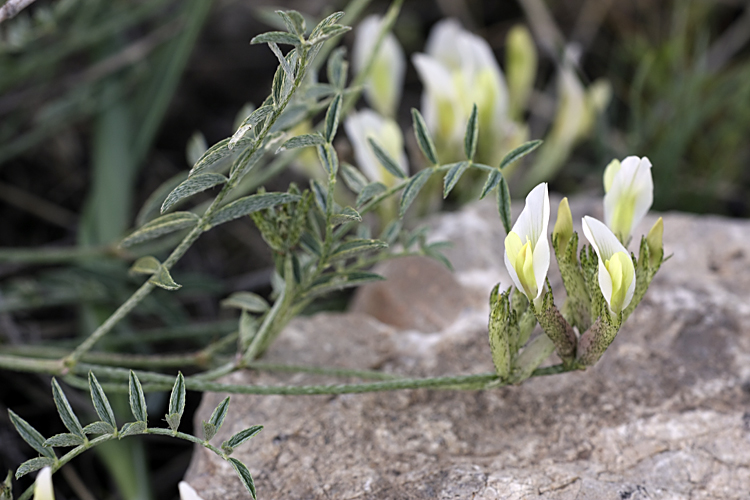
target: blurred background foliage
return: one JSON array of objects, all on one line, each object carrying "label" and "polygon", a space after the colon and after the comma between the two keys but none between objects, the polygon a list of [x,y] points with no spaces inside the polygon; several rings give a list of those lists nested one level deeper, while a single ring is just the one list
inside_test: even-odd
[{"label": "blurred background foliage", "polygon": [[[295,8],[316,18],[348,4],[315,0],[274,2],[224,0],[38,0],[13,19],[0,24],[0,334],[0,351],[17,353],[28,344],[44,344],[54,356],[94,329],[139,283],[127,275],[128,262],[139,256],[118,250],[116,242],[132,227],[138,210],[162,183],[187,171],[186,146],[197,130],[209,145],[232,134],[237,113],[249,102],[260,103],[268,93],[277,61],[265,47],[248,47],[251,36],[269,29],[269,8]],[[522,0],[502,2],[487,0],[407,0],[394,30],[408,55],[422,50],[431,26],[444,17],[456,17],[470,30],[487,39],[502,65],[507,31],[520,22],[530,26],[541,57],[527,118],[533,139],[541,136],[555,111],[554,75],[565,54],[573,54],[579,77],[586,84],[603,77],[612,84],[613,98],[591,139],[581,144],[551,182],[552,189],[570,193],[601,190],[601,174],[609,160],[633,154],[651,158],[656,191],[654,208],[747,217],[750,210],[750,3],[738,0]],[[175,293],[157,291],[100,346],[105,352],[162,353],[198,349],[235,328],[232,314],[218,309],[218,299],[237,289],[269,293],[271,256],[250,221],[237,221],[204,236],[178,266],[183,289]],[[117,443],[123,448],[99,454],[101,462],[86,454],[64,470],[61,493],[64,497],[142,499],[171,497],[190,459],[191,447],[155,439]],[[48,435],[60,431],[44,378],[0,371],[0,443],[0,473],[32,456],[10,427],[5,409],[9,405]],[[410,63],[398,119],[405,131],[409,128],[411,107],[419,107],[422,88]],[[352,22],[368,13],[383,13],[389,2],[354,0]],[[290,170],[266,185],[284,190],[290,180],[306,183],[299,173]],[[87,401],[73,399],[80,412],[91,412]],[[137,481],[148,469],[157,481]],[[35,254],[18,249],[37,247]],[[351,47],[352,33],[343,42]]]}]

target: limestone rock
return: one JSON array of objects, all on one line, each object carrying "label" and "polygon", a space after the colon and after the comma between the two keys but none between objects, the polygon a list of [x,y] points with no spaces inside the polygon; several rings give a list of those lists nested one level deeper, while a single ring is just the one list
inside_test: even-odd
[{"label": "limestone rock", "polygon": [[[337,396],[235,396],[217,442],[250,425],[264,424],[265,430],[235,453],[253,473],[260,499],[560,499],[747,499],[750,485],[750,222],[712,217],[665,214],[665,250],[672,256],[664,265],[644,299],[598,364],[587,371],[531,379],[522,385],[479,392],[417,390]],[[456,285],[448,291],[459,306],[446,315],[444,300],[388,289],[400,280],[387,281],[377,293],[389,298],[411,296],[417,303],[409,324],[399,328],[378,321],[377,301],[361,301],[357,309],[370,313],[323,314],[293,321],[265,356],[268,361],[373,369],[415,376],[492,372],[487,336],[488,294],[494,283],[511,284],[502,265],[503,231],[492,203],[480,203],[432,219],[432,238],[452,241],[455,245],[446,252],[456,268]],[[249,498],[228,464],[198,447],[186,478],[205,500]],[[334,380],[305,375],[247,372],[228,376],[225,382],[251,384],[321,383]],[[582,214],[600,215],[600,200],[571,200],[571,208],[579,226]],[[207,419],[223,394],[206,394],[195,420]],[[634,234],[645,233],[656,218],[651,216]]]}]

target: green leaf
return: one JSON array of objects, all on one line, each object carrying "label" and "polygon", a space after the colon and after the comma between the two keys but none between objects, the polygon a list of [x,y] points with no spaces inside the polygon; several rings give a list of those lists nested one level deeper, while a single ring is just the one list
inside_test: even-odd
[{"label": "green leaf", "polygon": [[279,61],[281,66],[285,73],[288,80],[286,81],[293,81],[295,77],[293,71],[289,62],[285,57],[281,51],[276,43],[272,42],[268,44],[270,48]]},{"label": "green leaf", "polygon": [[49,448],[44,446],[45,438],[34,428],[27,422],[11,410],[8,410],[9,417],[15,428],[23,440],[39,453],[51,459],[55,459],[56,457],[54,451]]},{"label": "green leaf", "polygon": [[285,11],[277,10],[274,12],[281,17],[290,32],[294,33],[297,35],[303,35],[305,32],[305,19],[300,13],[294,10]]},{"label": "green leaf", "polygon": [[271,31],[273,32],[268,32],[258,35],[251,39],[250,44],[274,43],[279,44],[284,44],[298,46],[301,44],[300,37],[287,32]]},{"label": "green leaf", "polygon": [[327,189],[318,181],[314,179],[311,179],[310,183],[314,198],[317,205],[323,214],[327,214]]},{"label": "green leaf", "polygon": [[325,144],[325,145],[317,147],[318,156],[327,173],[331,176],[337,175],[338,171],[338,156],[335,150],[331,144]]},{"label": "green leaf", "polygon": [[75,434],[67,433],[61,433],[53,436],[47,439],[44,444],[49,447],[73,447],[78,446],[84,443],[84,438]]},{"label": "green leaf", "polygon": [[303,248],[310,253],[317,256],[321,256],[322,249],[321,244],[318,239],[309,232],[306,231],[301,234],[300,243]]},{"label": "green leaf", "polygon": [[126,247],[170,233],[180,230],[193,227],[197,224],[199,217],[191,212],[177,212],[165,215],[151,221],[146,224],[132,233],[121,242],[121,247]]},{"label": "green leaf", "polygon": [[175,291],[183,286],[175,282],[170,273],[167,269],[162,266],[159,270],[157,274],[153,275],[148,281],[152,284],[159,287],[171,291]]},{"label": "green leaf", "polygon": [[379,237],[379,239],[384,241],[391,245],[395,243],[399,235],[402,228],[402,220],[395,219],[388,224],[383,231]]},{"label": "green leaf", "polygon": [[352,239],[342,243],[335,248],[332,253],[330,259],[334,260],[351,257],[357,254],[369,251],[376,250],[389,247],[387,243],[383,241],[372,239]]},{"label": "green leaf", "polygon": [[333,24],[334,25],[327,26],[321,29],[319,35],[315,37],[310,39],[310,43],[318,44],[324,42],[329,39],[350,31],[352,27]]},{"label": "green leaf", "polygon": [[195,175],[189,178],[176,187],[167,197],[161,207],[161,213],[164,213],[180,201],[193,195],[211,188],[218,185],[226,183],[228,180],[225,176],[217,173],[204,173]]},{"label": "green leaf", "polygon": [[378,160],[385,169],[398,178],[405,179],[406,175],[398,164],[372,137],[368,137],[368,142]]},{"label": "green leaf", "polygon": [[255,313],[262,313],[268,310],[270,307],[267,301],[262,297],[254,293],[242,291],[243,292],[235,292],[221,302],[221,307],[231,307]]},{"label": "green leaf", "polygon": [[129,371],[129,402],[132,413],[137,422],[147,422],[148,419],[147,414],[147,408],[145,398],[140,381],[138,379],[134,371]]},{"label": "green leaf", "polygon": [[54,377],[52,379],[52,388],[53,398],[59,414],[64,425],[71,433],[83,438],[85,438],[80,422],[73,411],[64,393]]},{"label": "green leaf", "polygon": [[346,207],[339,213],[333,214],[332,219],[332,224],[336,225],[348,222],[361,222],[362,218],[360,214],[354,209],[350,207]]},{"label": "green leaf", "polygon": [[286,81],[286,74],[281,66],[279,66],[276,71],[272,83],[272,97],[275,108],[279,108],[282,103],[284,90]]},{"label": "green leaf", "polygon": [[480,195],[480,200],[484,198],[489,192],[496,188],[501,181],[503,177],[502,173],[498,168],[490,172],[484,185]]},{"label": "green leaf", "polygon": [[208,149],[204,135],[199,131],[195,131],[186,144],[186,158],[190,166],[194,165]]},{"label": "green leaf", "polygon": [[463,162],[454,163],[449,170],[444,179],[444,186],[443,197],[446,198],[461,177],[469,167],[472,164],[468,161],[461,161]]},{"label": "green leaf", "polygon": [[360,208],[374,197],[382,193],[387,191],[388,188],[383,184],[379,182],[372,182],[374,183],[367,184],[360,192],[357,198],[356,203],[357,208]]},{"label": "green leaf", "polygon": [[307,298],[311,298],[325,294],[335,290],[339,290],[358,286],[377,281],[382,281],[386,279],[378,274],[362,271],[355,271],[346,273],[335,273],[324,275],[315,280],[305,296]]},{"label": "green leaf", "polygon": [[341,107],[342,98],[341,94],[337,94],[335,98],[332,101],[327,111],[325,119],[325,138],[327,143],[332,143],[338,129]]},{"label": "green leaf", "polygon": [[[190,177],[197,174],[210,167],[219,161],[235,153],[234,151],[227,146],[232,138],[227,138],[218,142],[208,149],[193,167],[190,171],[188,175]],[[235,150],[239,146],[246,146],[256,139],[254,137],[248,136],[249,137],[244,137],[235,144],[234,145]]]},{"label": "green leaf", "polygon": [[229,453],[259,433],[263,429],[263,425],[256,425],[249,428],[243,430],[235,434],[222,444],[222,449]]},{"label": "green leaf", "polygon": [[160,270],[161,264],[155,257],[151,256],[146,256],[138,259],[134,263],[129,270],[130,275],[136,275],[141,274],[152,275]]},{"label": "green leaf", "polygon": [[204,421],[204,434],[206,434],[206,441],[210,440],[221,427],[227,413],[230,401],[230,397],[228,396],[214,409],[208,423],[213,429],[214,434],[209,437],[206,433],[206,426]]},{"label": "green leaf", "polygon": [[511,200],[508,185],[504,177],[501,177],[497,192],[497,204],[500,217],[507,235],[511,230]]},{"label": "green leaf", "polygon": [[246,215],[256,211],[276,206],[281,204],[299,201],[300,196],[287,193],[263,193],[244,197],[226,205],[215,213],[211,219],[209,227],[211,228]]},{"label": "green leaf", "polygon": [[336,48],[328,59],[327,70],[328,82],[337,89],[345,89],[348,70],[348,64],[344,58],[346,51],[345,47]]},{"label": "green leaf", "polygon": [[436,249],[440,247],[435,247],[434,244],[425,246],[422,250],[424,255],[438,261],[444,265],[445,265],[448,270],[454,271],[453,265],[446,256]]},{"label": "green leaf", "polygon": [[412,108],[411,110],[415,135],[420,149],[431,164],[436,165],[438,164],[438,160],[435,146],[422,116],[416,108]]},{"label": "green leaf", "polygon": [[102,421],[108,423],[113,429],[117,427],[117,425],[113,411],[107,397],[93,372],[89,371],[88,376],[89,387],[94,407],[97,414]]},{"label": "green leaf", "polygon": [[410,179],[402,194],[399,211],[399,217],[402,218],[407,210],[426,183],[434,171],[431,167],[426,169],[422,170]]},{"label": "green leaf", "polygon": [[[232,150],[239,144],[249,131],[250,131],[257,125],[263,122],[269,116],[273,113],[274,107],[270,105],[264,105],[255,110],[243,120],[227,144],[227,149]],[[277,46],[273,45],[272,50],[275,46],[277,55],[288,67],[288,64],[284,58],[280,53]],[[248,138],[250,140],[254,140],[255,138],[252,133]],[[246,143],[242,142],[243,146]]]},{"label": "green leaf", "polygon": [[305,134],[293,137],[286,141],[283,145],[279,147],[276,153],[286,150],[312,146],[317,146],[325,144],[325,139],[318,133],[314,133],[312,134]]},{"label": "green leaf", "polygon": [[84,433],[88,435],[91,434],[113,434],[115,431],[115,427],[106,422],[101,421],[97,421],[90,424],[84,427]]},{"label": "green leaf", "polygon": [[313,29],[309,38],[313,38],[317,36],[321,33],[322,29],[335,23],[339,20],[344,16],[344,12],[338,11],[331,14],[325,18]]},{"label": "green leaf", "polygon": [[160,216],[160,209],[164,200],[172,190],[187,178],[187,172],[180,172],[163,183],[155,190],[150,194],[137,214],[135,222],[135,227],[140,227],[154,218]]},{"label": "green leaf", "polygon": [[257,498],[256,491],[253,479],[249,471],[245,465],[240,461],[234,458],[229,458],[228,460],[234,469],[241,480],[243,484],[251,495],[254,500]]},{"label": "green leaf", "polygon": [[499,168],[502,169],[513,163],[534,150],[541,145],[542,141],[540,140],[534,140],[525,143],[505,155],[500,164]]},{"label": "green leaf", "polygon": [[135,422],[129,422],[124,424],[119,432],[118,437],[120,439],[129,436],[141,434],[145,433],[147,429],[147,423],[144,421],[139,421]]},{"label": "green leaf", "polygon": [[464,141],[464,148],[467,159],[473,161],[477,146],[478,138],[478,112],[476,104],[473,104],[472,112],[468,121]]},{"label": "green leaf", "polygon": [[186,388],[183,374],[179,372],[174,384],[170,397],[169,406],[169,412],[167,416],[168,423],[171,429],[176,432],[178,428],[182,416],[184,412],[186,395]]},{"label": "green leaf", "polygon": [[17,480],[25,475],[36,471],[46,467],[55,465],[56,460],[48,457],[37,457],[39,458],[34,458],[23,463],[16,471],[15,476]]},{"label": "green leaf", "polygon": [[341,166],[341,177],[348,188],[355,193],[360,193],[368,183],[367,178],[357,169],[353,166],[345,162]]}]

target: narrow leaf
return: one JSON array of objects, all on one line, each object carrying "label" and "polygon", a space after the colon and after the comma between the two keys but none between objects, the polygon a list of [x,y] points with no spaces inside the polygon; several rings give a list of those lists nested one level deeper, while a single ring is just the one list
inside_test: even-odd
[{"label": "narrow leaf", "polygon": [[333,25],[327,26],[321,29],[319,35],[309,41],[312,43],[317,44],[324,42],[329,39],[347,32],[351,30],[352,27],[335,24]]},{"label": "narrow leaf", "polygon": [[24,441],[40,454],[52,459],[56,457],[54,451],[49,448],[44,446],[45,438],[33,427],[27,422],[11,410],[8,410],[9,417],[16,430]]},{"label": "narrow leaf", "polygon": [[479,200],[483,199],[486,195],[498,186],[501,181],[503,177],[502,172],[498,169],[497,169],[490,172],[484,185]]},{"label": "narrow leaf", "polygon": [[374,183],[367,184],[360,192],[357,198],[356,203],[357,208],[360,208],[374,197],[386,191],[387,191],[387,187],[383,184],[379,182],[372,182]]},{"label": "narrow leaf", "polygon": [[228,396],[216,407],[211,416],[209,420],[209,423],[215,426],[217,432],[220,429],[227,413],[230,401],[230,397]]},{"label": "narrow leaf", "polygon": [[501,177],[497,191],[497,204],[500,217],[507,235],[511,230],[511,200],[508,185],[504,177]]},{"label": "narrow leaf", "polygon": [[101,421],[97,421],[85,426],[83,430],[86,435],[93,434],[110,434],[114,433],[115,429],[113,426],[106,422]]},{"label": "narrow leaf", "polygon": [[317,36],[321,33],[322,29],[335,23],[339,20],[344,16],[344,12],[338,11],[331,14],[318,23],[318,25],[313,29],[309,38],[313,38]]},{"label": "narrow leaf", "polygon": [[382,281],[386,278],[374,273],[361,271],[355,271],[347,273],[335,273],[322,276],[315,280],[305,297],[311,298],[325,294],[335,290],[339,290],[358,286],[377,281]]},{"label": "narrow leaf", "polygon": [[146,256],[140,258],[133,264],[129,270],[130,275],[135,275],[142,274],[151,275],[159,271],[161,264],[155,257],[151,256]]},{"label": "narrow leaf", "polygon": [[15,476],[17,480],[29,473],[34,472],[48,466],[50,467],[55,464],[56,460],[48,457],[37,457],[39,458],[34,458],[23,463],[16,471]]},{"label": "narrow leaf", "polygon": [[321,244],[318,239],[309,232],[306,231],[301,234],[300,243],[303,248],[310,253],[317,256],[321,256],[322,249]]},{"label": "narrow leaf", "polygon": [[294,73],[289,62],[285,57],[281,51],[276,43],[270,42],[268,44],[270,48],[279,61],[281,66],[286,74],[289,80],[294,80]]},{"label": "narrow leaf", "polygon": [[[208,149],[193,167],[190,171],[188,175],[190,177],[198,174],[210,167],[219,161],[233,154],[235,152],[228,147],[231,137],[218,142]],[[249,144],[255,139],[251,136],[246,136],[233,145],[236,150],[238,146],[243,147]]]},{"label": "narrow leaf", "polygon": [[389,247],[387,243],[383,241],[372,239],[353,239],[344,242],[334,249],[331,255],[331,260],[335,260],[350,257],[354,255],[368,251],[376,250]]},{"label": "narrow leaf", "polygon": [[388,224],[380,235],[379,239],[384,241],[391,245],[395,243],[399,235],[402,228],[402,221],[397,219],[392,221]]},{"label": "narrow leaf", "polygon": [[410,179],[402,194],[399,211],[399,218],[403,217],[405,213],[427,181],[434,171],[431,167],[426,169],[422,170]]},{"label": "narrow leaf", "polygon": [[467,160],[473,161],[476,152],[478,137],[478,112],[476,104],[473,104],[472,112],[468,121],[464,139],[464,148]]},{"label": "narrow leaf", "polygon": [[245,197],[228,204],[215,213],[210,222],[210,227],[214,227],[224,223],[249,214],[256,211],[272,207],[281,204],[298,201],[301,197],[288,193],[263,193]]},{"label": "narrow leaf", "polygon": [[327,213],[327,190],[321,183],[314,179],[311,179],[310,183],[316,204],[324,215]]},{"label": "narrow leaf", "polygon": [[170,273],[166,268],[160,267],[159,272],[153,276],[148,280],[151,284],[167,290],[172,291],[179,289],[182,285],[175,282]]},{"label": "narrow leaf", "polygon": [[268,310],[270,306],[264,298],[254,293],[242,291],[244,292],[235,292],[221,302],[221,307],[230,307],[237,308],[254,313],[262,313]]},{"label": "narrow leaf", "polygon": [[327,69],[327,74],[329,82],[331,85],[338,89],[343,89],[346,85],[346,81],[348,69],[348,65],[344,59],[344,57],[346,50],[344,47],[339,47],[332,53],[328,60]]},{"label": "narrow leaf", "polygon": [[339,213],[333,214],[332,219],[332,224],[336,225],[348,222],[362,222],[362,217],[357,211],[350,207],[346,207]]},{"label": "narrow leaf", "polygon": [[[183,373],[179,372],[174,384],[170,397],[168,420],[170,427],[173,431],[176,431],[179,425],[180,420],[183,414],[185,406],[186,390]],[[169,419],[169,417],[177,416],[175,418]]]},{"label": "narrow leaf", "polygon": [[328,143],[332,143],[338,128],[341,108],[342,96],[338,93],[331,103],[327,111],[325,121],[325,138]]},{"label": "narrow leaf", "polygon": [[317,146],[325,144],[325,140],[319,133],[315,133],[311,134],[305,134],[293,137],[286,141],[276,152],[277,153],[285,150],[313,146]]},{"label": "narrow leaf", "polygon": [[252,477],[249,471],[245,465],[240,461],[234,458],[229,458],[228,460],[234,469],[244,485],[248,491],[252,496],[253,500],[257,500],[255,485]]},{"label": "narrow leaf", "polygon": [[116,428],[117,425],[113,411],[107,397],[93,372],[89,371],[88,378],[90,391],[94,407],[97,414],[102,421],[108,423],[112,428]]},{"label": "narrow leaf", "polygon": [[471,163],[468,161],[464,161],[453,164],[449,170],[444,179],[444,189],[443,196],[445,199],[455,186],[461,177],[466,171],[469,167]]},{"label": "narrow leaf", "polygon": [[279,44],[284,44],[298,46],[301,44],[300,38],[292,34],[285,32],[272,31],[258,35],[251,39],[250,44],[274,43]]},{"label": "narrow leaf", "polygon": [[44,444],[49,447],[73,447],[78,446],[84,443],[84,438],[75,434],[67,433],[61,433],[53,436],[47,439]]},{"label": "narrow leaf", "polygon": [[138,379],[134,371],[131,370],[129,374],[129,401],[132,413],[137,422],[147,422],[147,410],[145,398],[140,381]]},{"label": "narrow leaf", "polygon": [[64,393],[54,377],[52,379],[52,386],[53,398],[59,414],[64,425],[70,432],[82,438],[85,438],[80,422],[73,411]]},{"label": "narrow leaf", "polygon": [[290,32],[294,33],[297,35],[303,35],[305,31],[305,20],[303,16],[298,12],[294,10],[284,11],[278,10],[274,12],[281,17]]},{"label": "narrow leaf", "polygon": [[367,179],[358,169],[347,163],[342,163],[340,172],[343,180],[347,187],[355,193],[360,193],[368,183]]},{"label": "narrow leaf", "polygon": [[145,433],[147,429],[147,423],[144,421],[139,421],[135,422],[129,422],[124,424],[118,434],[118,438],[121,439],[128,436],[136,435]]},{"label": "narrow leaf", "polygon": [[513,163],[534,150],[541,145],[542,141],[540,140],[534,140],[525,143],[505,155],[500,164],[499,168],[502,169]]},{"label": "narrow leaf", "polygon": [[259,433],[263,429],[263,425],[256,425],[249,428],[243,430],[235,434],[224,443],[222,444],[222,448],[224,448],[224,445],[233,450],[253,437]]},{"label": "narrow leaf", "polygon": [[338,156],[335,150],[331,144],[325,144],[325,145],[317,147],[318,156],[327,173],[331,176],[336,176],[338,172]]},{"label": "narrow leaf", "polygon": [[211,188],[218,185],[226,183],[228,180],[225,176],[217,173],[205,173],[192,176],[176,187],[167,197],[161,207],[161,213],[166,212],[177,203],[182,200],[193,195]]},{"label": "narrow leaf", "polygon": [[373,138],[369,137],[368,142],[378,160],[385,169],[395,176],[401,179],[405,179],[406,175],[398,164]]},{"label": "narrow leaf", "polygon": [[123,240],[120,245],[126,247],[164,235],[173,232],[184,229],[194,227],[200,218],[192,212],[176,212],[174,213],[165,215],[151,221],[135,231]]},{"label": "narrow leaf", "polygon": [[416,108],[411,108],[414,131],[419,147],[427,159],[432,165],[438,165],[438,160],[435,146],[427,128],[426,124],[421,114]]}]

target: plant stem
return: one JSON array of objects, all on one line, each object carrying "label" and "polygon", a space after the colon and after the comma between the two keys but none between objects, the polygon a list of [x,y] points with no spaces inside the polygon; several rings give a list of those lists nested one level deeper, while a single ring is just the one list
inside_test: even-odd
[{"label": "plant stem", "polygon": [[172,431],[171,429],[161,428],[147,428],[146,434],[167,436],[185,440],[197,444],[201,445],[217,454],[223,458],[226,458],[225,454],[222,450],[195,436],[185,433]]},{"label": "plant stem", "polygon": [[[154,289],[154,285],[148,280],[101,325],[69,355],[61,360],[62,364],[68,369],[74,367],[83,355],[87,352],[140,302],[144,298]],[[239,168],[233,174],[201,217],[195,227],[190,231],[162,265],[163,269],[170,270],[180,259],[200,236],[204,232],[210,228],[210,221],[213,215],[220,207],[223,200],[239,181],[243,169]],[[249,157],[264,145],[265,139],[274,124],[289,103],[293,95],[303,81],[306,67],[306,52],[301,52],[300,57],[300,68],[294,82],[285,99],[274,111],[255,141],[250,152]]]},{"label": "plant stem", "polygon": [[57,264],[89,259],[93,257],[108,256],[125,259],[130,257],[124,252],[111,246],[101,246],[97,247],[69,247],[31,248],[8,248],[0,249],[0,262],[5,262],[29,264]]}]

